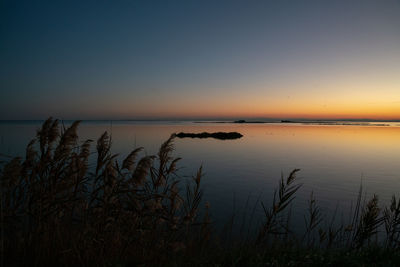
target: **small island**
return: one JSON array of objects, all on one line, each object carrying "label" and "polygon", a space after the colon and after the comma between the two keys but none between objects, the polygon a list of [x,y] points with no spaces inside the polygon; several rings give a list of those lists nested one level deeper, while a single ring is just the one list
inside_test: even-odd
[{"label": "small island", "polygon": [[187,133],[181,132],[177,134],[175,134],[176,137],[181,138],[213,138],[221,140],[229,140],[238,139],[242,137],[243,135],[237,132],[220,132],[210,133],[206,132],[198,133]]},{"label": "small island", "polygon": [[261,121],[248,121],[241,119],[239,120],[233,121],[233,123],[265,123],[267,122]]}]

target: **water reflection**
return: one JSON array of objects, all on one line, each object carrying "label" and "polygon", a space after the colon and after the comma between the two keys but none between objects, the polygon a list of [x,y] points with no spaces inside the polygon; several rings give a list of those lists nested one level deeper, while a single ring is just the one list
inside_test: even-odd
[{"label": "water reflection", "polygon": [[[194,139],[175,139],[176,156],[182,157],[180,175],[187,177],[193,174],[199,166],[203,165],[205,173],[204,181],[205,199],[211,203],[211,210],[214,220],[225,222],[234,209],[237,215],[241,215],[247,203],[247,213],[251,210],[256,199],[261,195],[261,199],[267,202],[271,200],[273,191],[282,172],[288,174],[293,168],[300,168],[299,178],[304,185],[299,192],[292,209],[294,219],[302,220],[307,200],[312,190],[326,215],[332,214],[336,206],[347,215],[351,201],[355,200],[361,180],[368,196],[376,192],[385,204],[392,194],[399,192],[400,186],[400,126],[322,125],[282,124],[178,123],[157,123],[111,122],[93,123],[87,122],[80,125],[79,134],[81,140],[98,138],[105,130],[111,133],[113,140],[113,151],[123,157],[136,147],[143,146],[146,154],[155,154],[160,146],[172,133],[183,132],[197,133],[204,132],[239,132],[244,136],[236,140]],[[27,143],[34,136],[39,123],[0,123],[0,153],[11,155],[23,155]],[[257,210],[256,215],[262,216],[261,210]]]}]

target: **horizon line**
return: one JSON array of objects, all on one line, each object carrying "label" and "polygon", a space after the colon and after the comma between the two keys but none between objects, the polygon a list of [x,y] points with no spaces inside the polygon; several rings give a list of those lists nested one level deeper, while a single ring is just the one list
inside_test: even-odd
[{"label": "horizon line", "polygon": [[[228,117],[214,118],[207,117],[201,118],[195,118],[179,117],[163,118],[156,117],[154,118],[91,118],[69,119],[71,118],[63,119],[57,119],[63,121],[197,121],[206,121],[215,122],[219,121],[226,122],[233,122],[241,120],[245,120],[247,122],[280,122],[284,121],[299,122],[311,122],[338,121],[361,122],[400,122],[400,118],[394,119],[386,119],[356,118],[320,118],[316,119],[312,118],[285,118],[251,117],[239,117],[241,118],[232,117],[226,118]],[[29,121],[44,121],[48,118],[44,119],[0,119],[0,122],[6,122]]]}]

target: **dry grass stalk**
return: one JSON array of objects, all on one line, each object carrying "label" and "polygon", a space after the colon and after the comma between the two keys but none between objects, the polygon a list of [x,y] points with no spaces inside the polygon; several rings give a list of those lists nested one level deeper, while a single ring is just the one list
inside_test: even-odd
[{"label": "dry grass stalk", "polygon": [[[197,239],[197,235],[191,235],[197,226],[197,212],[202,194],[200,187],[202,173],[200,168],[192,183],[187,183],[187,195],[182,194],[179,178],[176,174],[178,158],[174,159],[171,155],[173,151],[173,135],[162,145],[157,156],[144,156],[135,162],[143,148],[134,149],[119,165],[116,155],[111,154],[111,139],[106,132],[97,140],[96,153],[91,153],[91,139],[79,144],[77,132],[79,122],[74,122],[69,128],[63,127],[60,132],[58,121],[49,118],[37,133],[37,138],[28,144],[25,159],[15,158],[4,165],[1,170],[1,238],[3,255],[8,255],[6,264],[24,264],[27,259],[33,264],[94,265],[114,261],[145,263],[157,259],[161,262],[169,257],[165,247],[178,247],[178,251],[184,249],[188,241]],[[97,156],[94,166],[88,166],[92,156]]]},{"label": "dry grass stalk", "polygon": [[296,184],[296,173],[301,169],[295,169],[289,175],[285,181],[282,174],[282,177],[281,177],[278,190],[275,190],[274,195],[273,202],[271,208],[267,209],[263,203],[262,204],[264,211],[266,220],[263,226],[258,235],[257,241],[258,243],[268,241],[269,234],[275,236],[285,234],[289,231],[286,227],[282,227],[284,224],[282,218],[279,218],[279,215],[281,215],[285,209],[294,199],[297,191],[301,186],[301,184]]}]

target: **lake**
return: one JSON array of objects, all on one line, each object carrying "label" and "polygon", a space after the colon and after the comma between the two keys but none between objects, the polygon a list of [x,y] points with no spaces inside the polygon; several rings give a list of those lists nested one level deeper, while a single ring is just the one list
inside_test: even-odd
[{"label": "lake", "polygon": [[[198,167],[203,166],[204,175],[203,179],[204,201],[210,202],[212,219],[217,222],[217,228],[227,222],[232,214],[239,218],[237,223],[241,224],[244,213],[250,218],[255,206],[254,221],[259,221],[263,214],[258,199],[269,205],[282,173],[286,176],[295,168],[302,169],[298,174],[299,180],[303,185],[297,194],[296,199],[292,206],[293,221],[302,223],[311,191],[313,191],[318,203],[326,217],[330,218],[338,207],[337,220],[347,219],[351,206],[355,202],[361,182],[367,197],[375,193],[379,195],[381,204],[387,204],[393,194],[400,195],[400,123],[380,123],[341,125],[334,123],[328,125],[293,123],[275,123],[249,124],[205,122],[201,123],[188,122],[126,121],[88,121],[81,124],[78,131],[80,140],[97,139],[105,130],[112,134],[113,144],[113,152],[123,157],[136,147],[145,147],[145,154],[156,154],[159,147],[172,133],[183,132],[228,132],[235,131],[241,133],[244,137],[234,140],[176,138],[174,156],[181,157],[179,175],[185,178],[195,174]],[[24,155],[25,147],[34,136],[42,122],[36,121],[2,121],[0,125],[0,153],[13,156]]]}]

